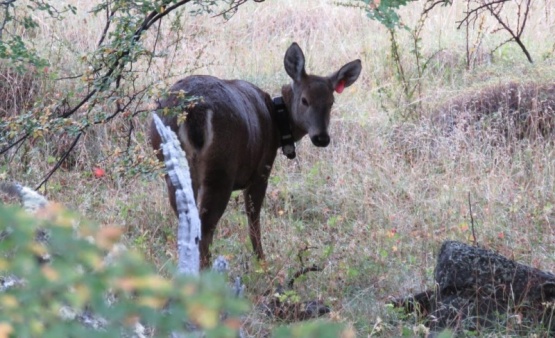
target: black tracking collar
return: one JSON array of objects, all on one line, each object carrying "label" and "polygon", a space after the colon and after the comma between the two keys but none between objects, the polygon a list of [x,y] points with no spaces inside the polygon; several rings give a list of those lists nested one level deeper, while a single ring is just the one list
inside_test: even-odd
[{"label": "black tracking collar", "polygon": [[289,159],[293,159],[296,157],[295,146],[290,123],[287,109],[284,102],[282,97],[277,97],[273,99],[274,106],[276,113],[276,118],[279,131],[280,135],[280,145],[282,149],[283,154]]}]

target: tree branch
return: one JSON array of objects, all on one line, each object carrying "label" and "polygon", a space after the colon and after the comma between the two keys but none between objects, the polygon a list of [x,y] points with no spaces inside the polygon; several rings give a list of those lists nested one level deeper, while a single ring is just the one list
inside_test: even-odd
[{"label": "tree branch", "polygon": [[442,4],[445,5],[449,3],[449,0],[438,0],[434,2],[431,5],[424,9],[422,15],[426,15],[434,8],[438,5]]},{"label": "tree branch", "polygon": [[34,189],[38,191],[50,178],[58,169],[66,159],[75,147],[77,144],[83,133],[81,130],[70,146],[70,148],[66,151],[64,153],[57,162],[56,164],[50,171],[43,179],[36,189]]},{"label": "tree branch", "polygon": [[[517,27],[517,32],[516,35],[511,28],[507,23],[503,21],[499,14],[490,6],[486,7],[491,14],[506,31],[511,35],[513,39],[520,47],[530,63],[533,63],[531,56],[527,49],[521,40],[520,37],[523,31],[524,27],[519,30],[518,24]],[[519,5],[519,18],[520,16],[520,3]],[[527,3],[529,7],[529,0]],[[528,13],[528,11],[525,12]]]},{"label": "tree branch", "polygon": [[107,33],[111,24],[112,19],[116,12],[116,10],[115,10],[110,13],[110,10],[108,5],[106,8],[106,22],[105,26],[98,43],[97,42],[97,47],[100,47],[102,44],[104,40],[107,35]]},{"label": "tree branch", "polygon": [[27,133],[13,143],[5,147],[4,149],[0,150],[0,155],[2,155],[18,144],[24,141],[29,137],[31,133],[29,132],[28,131]]},{"label": "tree branch", "polygon": [[458,24],[457,29],[460,29],[462,25],[466,22],[469,23],[471,15],[472,16],[477,16],[479,11],[495,4],[499,4],[511,1],[512,0],[494,0],[492,1],[484,4],[472,9],[473,10],[467,11],[465,16],[462,20],[458,21],[459,25]]},{"label": "tree branch", "polygon": [[310,267],[303,267],[298,271],[293,276],[288,283],[288,288],[291,289],[293,288],[295,280],[301,276],[309,272],[318,272],[323,270],[323,269],[315,264]]}]

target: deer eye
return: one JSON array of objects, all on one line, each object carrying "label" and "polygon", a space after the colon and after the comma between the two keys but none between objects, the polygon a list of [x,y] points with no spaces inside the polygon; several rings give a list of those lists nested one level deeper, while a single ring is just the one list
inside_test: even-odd
[{"label": "deer eye", "polygon": [[308,106],[309,105],[307,100],[305,100],[307,99],[303,97],[301,101],[304,106]]}]

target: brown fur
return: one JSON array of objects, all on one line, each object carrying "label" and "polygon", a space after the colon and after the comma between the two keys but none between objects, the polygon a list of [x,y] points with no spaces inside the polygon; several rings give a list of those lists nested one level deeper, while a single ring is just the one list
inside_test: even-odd
[{"label": "brown fur", "polygon": [[[209,247],[212,242],[216,226],[226,207],[233,190],[244,190],[245,205],[249,223],[249,236],[258,259],[264,259],[260,228],[260,212],[270,174],[280,143],[280,133],[275,122],[275,112],[270,95],[249,82],[238,80],[223,80],[210,76],[190,76],[176,83],[171,89],[168,97],[160,101],[160,109],[171,113],[162,114],[162,119],[178,136],[190,166],[192,182],[202,227],[202,238],[200,243],[201,265],[205,269],[210,263]],[[282,94],[290,116],[290,121],[295,142],[308,133],[314,145],[326,147],[330,140],[327,130],[331,108],[334,101],[333,92],[340,80],[348,86],[356,81],[361,69],[360,60],[351,61],[329,77],[307,75],[304,65],[304,54],[295,42],[285,53],[284,66],[294,83],[283,87]],[[151,141],[155,150],[160,149],[160,138],[153,124],[151,130]],[[171,205],[176,212],[175,193],[170,181],[166,175]],[[182,112],[186,114],[185,121],[180,124]],[[163,160],[161,153],[158,159]]]}]

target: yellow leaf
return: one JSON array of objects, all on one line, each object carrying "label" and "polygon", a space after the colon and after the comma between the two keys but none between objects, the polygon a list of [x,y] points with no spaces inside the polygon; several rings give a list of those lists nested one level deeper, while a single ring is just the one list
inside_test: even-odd
[{"label": "yellow leaf", "polygon": [[32,253],[36,255],[41,257],[47,255],[48,253],[48,252],[45,246],[41,244],[36,242],[33,242],[29,244],[29,248]]},{"label": "yellow leaf", "polygon": [[41,268],[43,274],[49,281],[53,282],[58,280],[60,276],[59,275],[58,271],[57,271],[50,266],[46,265]]},{"label": "yellow leaf", "polygon": [[192,295],[196,293],[196,287],[193,285],[185,285],[182,289],[181,291],[183,296],[187,297]]},{"label": "yellow leaf", "polygon": [[229,318],[224,321],[224,325],[233,330],[237,331],[241,328],[242,324],[241,320],[237,318]]},{"label": "yellow leaf", "polygon": [[88,251],[86,252],[81,253],[83,259],[94,269],[101,269],[103,266],[103,260],[101,256],[97,253],[95,252]]},{"label": "yellow leaf", "polygon": [[143,296],[145,297],[141,297],[138,301],[138,304],[152,308],[157,309],[161,309],[167,302],[166,298],[161,297],[147,296]]},{"label": "yellow leaf", "polygon": [[114,284],[118,288],[124,291],[129,292],[133,291],[137,289],[146,289],[158,291],[167,291],[171,289],[171,283],[167,280],[160,276],[152,275],[153,276],[137,277],[133,278],[127,277],[116,280]]},{"label": "yellow leaf", "polygon": [[4,259],[0,258],[0,271],[4,271],[8,269],[9,265],[9,263]]},{"label": "yellow leaf", "polygon": [[75,302],[78,307],[80,307],[86,304],[90,299],[91,292],[89,288],[85,285],[81,284],[79,284],[75,286],[75,294],[77,297],[75,298],[76,302]]},{"label": "yellow leaf", "polygon": [[12,295],[2,295],[4,296],[0,297],[0,303],[4,309],[9,309],[18,307],[19,305],[18,301],[16,297]]},{"label": "yellow leaf", "polygon": [[1,323],[0,324],[0,338],[8,338],[13,331],[14,331],[12,326],[8,323],[3,323],[5,322]]},{"label": "yellow leaf", "polygon": [[218,324],[219,316],[219,312],[213,309],[206,308],[203,304],[195,303],[188,306],[189,313],[192,320],[203,328],[208,329],[214,328]]},{"label": "yellow leaf", "polygon": [[61,204],[57,203],[50,202],[44,207],[40,209],[36,212],[35,216],[40,219],[56,220],[55,224],[64,227],[69,227],[73,224],[66,224],[63,222],[58,222],[59,215],[63,213],[65,210]]},{"label": "yellow leaf", "polygon": [[37,320],[33,320],[30,324],[31,330],[34,334],[36,336],[40,336],[43,334],[44,330],[44,324],[41,322]]},{"label": "yellow leaf", "polygon": [[137,316],[133,316],[133,315],[126,318],[125,319],[125,325],[130,326],[134,325],[138,323],[140,318]]},{"label": "yellow leaf", "polygon": [[469,228],[468,224],[466,223],[462,223],[458,226],[460,227],[460,231],[463,232],[467,231]]},{"label": "yellow leaf", "polygon": [[343,338],[354,338],[356,337],[356,333],[354,329],[351,327],[349,327],[347,328],[341,332],[340,337]]},{"label": "yellow leaf", "polygon": [[96,238],[96,242],[99,247],[105,249],[110,249],[113,245],[115,243],[119,240],[123,232],[122,228],[115,227],[111,226],[101,228],[97,234]]}]

